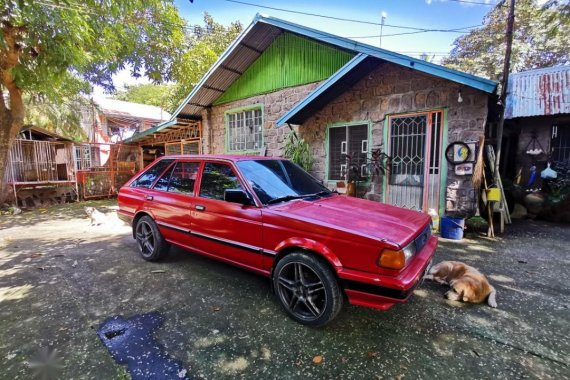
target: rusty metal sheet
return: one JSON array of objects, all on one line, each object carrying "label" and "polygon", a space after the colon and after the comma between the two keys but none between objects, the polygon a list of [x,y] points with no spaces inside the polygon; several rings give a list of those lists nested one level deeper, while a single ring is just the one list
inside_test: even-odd
[{"label": "rusty metal sheet", "polygon": [[540,116],[552,115],[570,113],[570,66],[556,66],[550,68],[531,70],[523,72],[511,74],[508,85],[506,105],[505,118],[509,119],[521,117]]}]

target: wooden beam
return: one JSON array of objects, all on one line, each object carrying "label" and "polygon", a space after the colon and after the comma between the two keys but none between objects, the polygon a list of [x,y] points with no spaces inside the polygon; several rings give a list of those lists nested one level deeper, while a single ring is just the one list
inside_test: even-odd
[{"label": "wooden beam", "polygon": [[228,71],[232,72],[239,75],[242,75],[243,73],[237,70],[231,68],[225,65],[220,65],[221,68]]},{"label": "wooden beam", "polygon": [[255,52],[259,54],[261,54],[264,52],[260,50],[245,43],[241,42],[240,45]]}]

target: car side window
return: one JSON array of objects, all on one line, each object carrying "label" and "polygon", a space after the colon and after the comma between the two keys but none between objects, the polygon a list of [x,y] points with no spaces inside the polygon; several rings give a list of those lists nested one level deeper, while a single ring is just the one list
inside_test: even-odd
[{"label": "car side window", "polygon": [[172,174],[170,178],[170,182],[167,191],[170,192],[184,194],[193,194],[197,175],[199,167],[199,162],[178,162],[174,168]]},{"label": "car side window", "polygon": [[239,181],[231,167],[227,164],[215,163],[206,163],[203,170],[199,196],[205,198],[220,200],[224,200],[224,194],[226,189],[243,189],[239,182]]},{"label": "car side window", "polygon": [[170,159],[165,159],[158,162],[151,167],[138,177],[131,185],[133,187],[150,188],[155,181],[162,172],[174,161]]}]

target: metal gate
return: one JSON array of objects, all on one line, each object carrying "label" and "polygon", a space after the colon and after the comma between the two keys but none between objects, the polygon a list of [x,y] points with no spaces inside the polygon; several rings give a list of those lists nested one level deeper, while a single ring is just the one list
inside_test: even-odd
[{"label": "metal gate", "polygon": [[388,133],[388,153],[391,158],[391,166],[387,177],[386,202],[396,206],[422,211],[426,211],[430,208],[439,211],[440,174],[442,122],[442,111],[430,112],[395,116],[389,118]]}]

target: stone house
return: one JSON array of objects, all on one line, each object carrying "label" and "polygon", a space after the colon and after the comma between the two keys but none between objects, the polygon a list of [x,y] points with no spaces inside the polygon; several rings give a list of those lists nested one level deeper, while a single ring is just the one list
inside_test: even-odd
[{"label": "stone house", "polygon": [[[309,143],[315,162],[311,173],[332,188],[342,185],[351,170],[368,198],[401,206],[426,211],[431,208],[443,213],[469,213],[474,210],[476,193],[472,188],[470,175],[458,175],[443,155],[449,143],[477,141],[484,132],[487,119],[489,98],[497,90],[495,82],[282,20],[258,15],[210,69],[176,111],[169,123],[175,124],[178,119],[200,120],[202,152],[209,154],[264,154],[268,156],[282,156],[286,136],[292,129]],[[391,157],[388,173],[371,179],[370,167],[371,153],[380,148]]]}]

